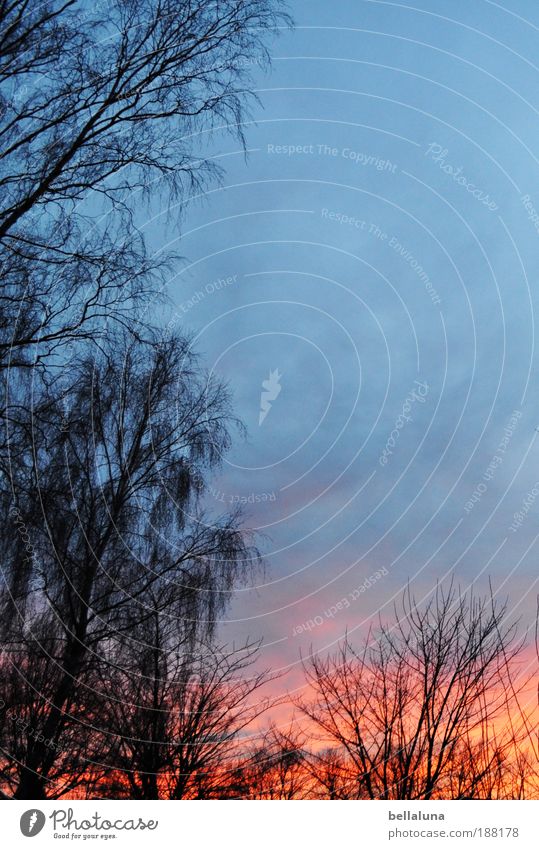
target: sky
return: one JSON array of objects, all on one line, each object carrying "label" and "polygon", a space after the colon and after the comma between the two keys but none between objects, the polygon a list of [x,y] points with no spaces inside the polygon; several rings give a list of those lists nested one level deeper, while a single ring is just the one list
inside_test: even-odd
[{"label": "sky", "polygon": [[344,0],[337,4],[314,0],[289,4],[296,26],[271,44],[272,66],[268,72],[252,67],[258,101],[244,127],[248,155],[230,134],[197,139],[195,149],[224,168],[223,184],[188,200],[181,226],[167,222],[167,209],[153,208],[144,226],[152,249],[171,247],[185,257],[169,281],[170,321],[191,334],[209,369],[227,382],[247,431],[224,459],[208,497],[215,512],[242,503],[247,527],[257,530],[267,567],[237,592],[221,631],[224,640],[263,639],[262,662],[284,672],[282,688],[300,686],[300,656],[331,649],[346,631],[358,641],[379,613],[386,620],[408,581],[420,600],[451,575],[461,587],[484,592],[488,581],[525,628],[532,622],[538,589],[539,456],[535,316],[538,304],[539,174],[539,6],[532,0],[506,2],[419,0],[413,3]]}]

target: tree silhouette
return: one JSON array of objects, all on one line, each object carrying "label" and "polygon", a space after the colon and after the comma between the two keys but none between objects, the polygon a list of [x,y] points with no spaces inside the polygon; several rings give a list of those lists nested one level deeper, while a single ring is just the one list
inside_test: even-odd
[{"label": "tree silhouette", "polygon": [[[109,664],[102,663],[102,690],[106,695],[95,719],[107,736],[114,738],[108,757],[109,768],[102,781],[102,795],[148,799],[213,798],[228,783],[231,767],[241,750],[241,736],[274,701],[258,692],[272,679],[265,671],[256,671],[253,667],[258,659],[258,644],[224,646],[211,641],[185,639],[183,622],[170,615],[170,607],[153,599],[151,617],[111,650]],[[107,692],[107,683],[114,680],[114,697]],[[101,749],[107,751],[107,739]]]},{"label": "tree silhouette", "polygon": [[312,778],[307,767],[308,752],[306,746],[306,736],[299,728],[296,722],[293,718],[283,729],[273,722],[262,736],[260,742],[253,746],[245,748],[221,793],[226,798],[240,798],[274,800],[308,799],[312,794]]},{"label": "tree silhouette", "polygon": [[[17,771],[17,796],[35,798],[43,794],[76,693],[79,704],[87,703],[79,687],[90,690],[85,678],[105,645],[125,632],[131,632],[153,614],[146,601],[155,593],[166,604],[170,615],[183,615],[190,624],[190,636],[211,634],[213,618],[223,609],[236,582],[257,559],[257,553],[239,529],[239,514],[208,517],[201,506],[206,477],[228,446],[233,420],[225,387],[203,374],[186,340],[175,338],[143,344],[126,337],[109,338],[97,359],[84,358],[72,372],[69,388],[60,382],[46,388],[32,410],[18,410],[17,437],[27,447],[10,457],[8,493],[32,543],[33,556],[20,571],[20,546],[12,547],[12,559],[5,563],[8,590],[17,604],[18,632],[5,634],[6,660],[12,646],[22,646],[26,653],[43,657],[26,683],[30,693],[40,694],[45,673],[48,693],[41,724],[45,737],[55,742],[53,748],[31,739]],[[34,621],[46,621],[47,643],[36,638]],[[13,536],[13,523],[4,529],[8,539]]]},{"label": "tree silhouette", "polygon": [[[331,765],[331,784],[339,798],[399,799],[485,798],[513,796],[515,782],[521,785],[523,762],[519,756],[529,736],[529,726],[518,697],[529,681],[518,680],[517,663],[523,644],[516,637],[516,624],[507,622],[507,605],[494,600],[492,595],[480,599],[471,592],[461,595],[452,584],[448,587],[438,586],[429,601],[421,607],[408,589],[396,611],[394,625],[381,624],[377,634],[370,634],[360,651],[355,650],[347,637],[336,653],[324,659],[315,655],[306,665],[307,679],[314,697],[301,703],[300,708],[319,731],[321,741],[334,746],[330,764],[324,756],[315,770],[320,784],[329,790],[328,769]],[[525,782],[533,779],[528,769]]]},{"label": "tree silhouette", "polygon": [[148,258],[133,212],[141,198],[164,193],[175,201],[185,201],[186,193],[218,170],[194,149],[195,138],[218,125],[242,137],[241,126],[249,100],[249,72],[254,63],[268,60],[264,37],[285,21],[278,0],[222,0],[218,4],[194,0],[116,0],[94,7],[70,0],[52,0],[44,5],[18,0],[0,5],[0,234],[0,253],[4,282],[0,303],[0,362],[4,365],[27,365],[57,350],[67,339],[92,338],[108,319],[133,325],[133,299],[148,301],[157,288],[151,272],[164,268],[162,259]]},{"label": "tree silhouette", "polygon": [[[218,127],[243,140],[241,124],[249,104],[249,67],[268,58],[264,38],[286,20],[278,0],[227,0],[211,4],[195,0],[116,0],[97,6],[66,0],[37,4],[16,0],[0,6],[0,255],[4,281],[0,297],[0,368],[4,368],[0,470],[4,590],[1,596],[0,719],[3,741],[0,771],[4,790],[21,798],[101,793],[123,773],[125,747],[113,732],[119,709],[111,700],[115,683],[142,701],[129,717],[134,730],[148,712],[147,665],[164,668],[163,696],[191,699],[193,687],[182,690],[169,669],[182,670],[191,684],[197,672],[206,699],[221,697],[235,714],[229,677],[255,656],[254,646],[211,650],[215,624],[236,585],[260,559],[238,512],[210,516],[203,505],[207,480],[229,446],[234,421],[225,387],[204,374],[187,338],[156,332],[148,308],[162,289],[172,256],[148,256],[137,218],[140,201],[156,197],[181,205],[189,192],[220,172],[197,151],[195,139]],[[168,746],[169,792],[180,796],[184,772]],[[135,787],[146,796],[156,792],[146,780],[146,754],[137,749]],[[240,700],[228,734],[232,740],[249,711]],[[242,684],[245,700],[259,679],[255,673]],[[211,757],[206,746],[194,769],[200,774]],[[167,622],[175,622],[176,634],[158,642]],[[210,680],[211,657],[220,664]]]}]

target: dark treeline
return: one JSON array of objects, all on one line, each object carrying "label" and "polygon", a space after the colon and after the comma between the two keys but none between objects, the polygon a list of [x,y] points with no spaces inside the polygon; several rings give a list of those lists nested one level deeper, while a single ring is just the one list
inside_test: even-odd
[{"label": "dark treeline", "polygon": [[133,212],[142,199],[180,205],[195,187],[220,177],[194,146],[198,134],[222,126],[238,136],[250,101],[248,68],[267,61],[266,39],[289,20],[272,0],[94,0],[11,0],[0,4],[0,370],[2,374],[0,480],[2,590],[0,598],[0,789],[6,797],[25,798],[517,798],[536,795],[536,744],[523,696],[536,669],[521,670],[523,646],[504,606],[446,586],[421,605],[407,592],[390,625],[380,624],[358,651],[347,639],[333,656],[307,659],[305,697],[289,706],[294,716],[286,728],[268,725],[267,712],[277,701],[271,672],[260,668],[259,644],[221,645],[213,623],[225,614],[233,591],[262,565],[256,542],[238,511],[216,515],[207,508],[206,490],[240,423],[235,418],[227,388],[207,374],[187,335],[160,330],[157,315],[173,256],[149,256]]},{"label": "dark treeline", "polygon": [[193,792],[201,773],[210,773],[240,733],[267,704],[251,697],[268,676],[254,670],[258,645],[220,646],[212,624],[224,613],[234,588],[259,566],[260,558],[238,512],[210,515],[204,507],[205,490],[237,427],[225,386],[208,376],[185,334],[158,329],[160,295],[174,256],[149,256],[133,213],[142,200],[177,206],[197,187],[220,176],[204,159],[193,141],[216,126],[239,136],[249,102],[248,67],[267,62],[266,37],[288,22],[279,4],[268,0],[106,0],[13,1],[0,4],[0,365],[2,385],[0,456],[2,527],[1,666],[2,790],[21,798],[110,792],[148,798],[164,792],[157,777],[166,771],[166,792],[176,799]]}]

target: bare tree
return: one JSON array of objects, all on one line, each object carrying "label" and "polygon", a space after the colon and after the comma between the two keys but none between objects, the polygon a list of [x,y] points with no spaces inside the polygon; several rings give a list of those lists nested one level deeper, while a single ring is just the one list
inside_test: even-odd
[{"label": "bare tree", "polygon": [[223,646],[204,636],[202,627],[194,638],[188,621],[189,606],[170,599],[170,590],[158,591],[153,590],[145,601],[149,613],[125,634],[118,634],[105,645],[98,665],[100,702],[95,714],[93,745],[86,763],[79,768],[84,774],[91,773],[99,795],[135,798],[209,798],[227,781],[228,772],[241,747],[241,736],[273,702],[259,691],[272,679],[265,670],[256,670],[259,644],[249,643],[238,646]]},{"label": "bare tree", "polygon": [[[452,584],[447,588],[438,586],[430,600],[421,608],[408,589],[391,625],[381,625],[376,636],[371,634],[358,653],[347,638],[334,655],[325,659],[315,656],[306,666],[307,676],[314,698],[301,704],[304,715],[319,729],[321,740],[334,746],[339,754],[338,779],[346,798],[392,799],[483,798],[511,796],[515,785],[514,774],[520,753],[528,743],[530,727],[519,702],[519,693],[530,681],[518,679],[518,658],[523,644],[516,637],[516,624],[507,621],[507,605],[494,600],[493,596],[478,598],[471,592],[461,595]],[[327,765],[322,761],[323,770],[317,772],[320,783],[327,786]]]},{"label": "bare tree", "polygon": [[332,800],[346,800],[355,798],[357,788],[350,780],[350,770],[345,755],[340,748],[325,748],[320,750],[308,752],[305,762],[305,766],[312,779],[311,786],[311,797]]},{"label": "bare tree", "polygon": [[[4,732],[0,774],[5,790],[21,799],[99,791],[104,782],[125,780],[125,747],[103,723],[115,724],[110,691],[114,677],[141,702],[131,717],[134,728],[149,716],[148,669],[154,664],[152,699],[161,686],[170,731],[172,694],[185,704],[223,699],[231,712],[231,725],[222,716],[220,730],[229,743],[255,714],[245,702],[264,680],[254,674],[237,685],[237,706],[229,680],[254,659],[254,646],[211,652],[214,624],[236,585],[260,558],[237,513],[215,516],[204,509],[205,482],[229,444],[234,421],[225,388],[204,374],[186,338],[160,338],[144,311],[163,286],[170,257],[148,257],[135,212],[141,198],[160,196],[181,205],[188,191],[219,174],[193,142],[214,128],[233,132],[243,143],[242,124],[249,102],[249,69],[268,60],[264,38],[286,20],[279,0],[117,0],[92,6],[72,0],[51,0],[38,4],[16,0],[0,6],[0,260],[4,280],[0,301],[0,368],[8,369],[0,403],[4,427],[0,448],[0,498],[5,588],[1,596],[0,721]],[[216,766],[224,746],[208,739],[201,720],[200,733],[189,757],[179,743],[167,746],[168,794],[193,794],[193,777],[209,793],[204,769]],[[149,795],[162,791],[146,761],[157,748],[131,752],[138,764],[132,792]],[[181,660],[187,681],[198,671],[200,685],[181,692],[175,676]],[[176,637],[160,642],[167,618],[183,624]],[[153,743],[164,726],[153,722]],[[156,685],[156,663],[165,673]],[[148,646],[133,656],[133,644]]]},{"label": "bare tree", "polygon": [[[94,744],[93,721],[97,704],[94,692],[95,682],[92,664],[88,662],[81,667],[78,682],[74,680],[62,704],[65,719],[53,729],[50,721],[52,709],[62,677],[61,662],[64,644],[54,616],[49,613],[34,613],[24,628],[12,627],[12,639],[4,642],[0,660],[0,734],[1,740],[0,771],[2,788],[11,796],[21,787],[20,794],[34,792],[38,795],[53,798],[79,791],[81,784],[88,785],[92,779],[91,774],[81,775],[81,764],[85,764]],[[27,773],[31,757],[36,758],[36,768],[46,775],[46,782],[35,775],[35,791],[31,786]],[[40,752],[39,764],[36,756]]]},{"label": "bare tree", "polygon": [[121,309],[133,297],[151,294],[151,278],[144,279],[158,263],[148,260],[131,211],[141,197],[165,191],[176,200],[185,200],[185,191],[216,171],[193,146],[197,135],[220,125],[242,137],[241,125],[249,97],[249,74],[254,63],[268,60],[264,37],[287,19],[280,11],[280,0],[222,0],[213,4],[200,0],[112,0],[94,7],[70,0],[54,0],[38,5],[22,0],[0,4],[0,193],[0,253],[4,282],[0,303],[0,351],[4,364],[23,365],[56,349],[62,341],[83,335],[90,337],[105,318],[126,316]]},{"label": "bare tree", "polygon": [[[239,514],[209,517],[201,507],[206,477],[228,445],[233,421],[225,388],[204,376],[186,340],[174,339],[145,345],[126,338],[111,340],[98,359],[83,359],[73,372],[70,385],[53,384],[31,411],[11,411],[12,422],[18,416],[18,431],[27,442],[27,451],[18,450],[6,472],[11,498],[33,548],[23,576],[19,575],[20,551],[12,548],[13,558],[5,564],[7,592],[20,601],[15,612],[27,634],[5,634],[6,651],[18,643],[34,654],[39,651],[32,630],[33,617],[49,611],[49,635],[56,645],[53,653],[48,645],[41,650],[46,668],[51,661],[55,667],[54,690],[44,709],[43,732],[56,746],[69,718],[66,710],[83,684],[88,669],[110,639],[133,630],[151,614],[144,602],[151,592],[167,592],[167,604],[176,616],[181,607],[194,637],[202,631],[210,636],[214,617],[225,607],[238,578],[246,574],[258,555],[239,526]],[[32,740],[18,772],[17,796],[36,798],[45,792],[48,775],[57,759],[57,749]],[[37,679],[25,681],[31,693],[40,693],[41,667]],[[8,540],[13,534],[13,525],[4,528]]]},{"label": "bare tree", "polygon": [[[257,660],[259,644],[247,644],[240,646],[223,646],[211,644],[196,645],[176,658],[175,667],[170,670],[166,682],[166,699],[160,710],[165,712],[165,732],[162,739],[146,738],[146,750],[160,744],[165,762],[157,787],[163,798],[175,799],[219,797],[230,780],[230,773],[244,742],[241,736],[248,734],[254,723],[270,707],[272,700],[260,692],[270,679],[268,671],[256,671],[253,666]],[[127,768],[136,769],[139,763],[133,741],[127,740],[124,733],[123,740],[128,756],[126,762]],[[126,716],[128,729],[141,730],[137,714],[130,713]],[[131,772],[131,784],[140,780],[141,772]]]},{"label": "bare tree", "polygon": [[234,771],[229,775],[227,783],[220,794],[226,798],[281,800],[304,799],[310,797],[313,783],[307,764],[306,736],[299,728],[293,717],[284,729],[272,722],[257,745],[245,748]]}]

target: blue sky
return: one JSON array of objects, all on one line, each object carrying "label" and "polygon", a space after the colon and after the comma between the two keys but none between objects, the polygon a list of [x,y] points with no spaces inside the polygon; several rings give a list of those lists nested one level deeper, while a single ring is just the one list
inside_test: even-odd
[{"label": "blue sky", "polygon": [[[539,478],[537,356],[534,338],[537,305],[539,177],[539,10],[534,2],[441,2],[421,0],[415,5],[354,0],[331,4],[319,0],[290,4],[297,26],[272,45],[272,71],[254,71],[259,102],[245,131],[248,156],[230,136],[219,135],[199,150],[225,167],[223,184],[188,203],[181,228],[164,224],[166,209],[146,228],[153,248],[168,242],[186,258],[168,286],[178,324],[193,334],[209,368],[229,382],[236,409],[248,428],[247,440],[238,440],[214,482],[214,509],[243,500],[249,525],[262,531],[268,571],[236,596],[224,637],[263,637],[271,664],[295,669],[301,652],[330,645],[346,631],[360,630],[378,610],[390,614],[391,601],[409,579],[420,597],[452,572],[463,586],[484,587],[487,574],[527,624],[535,611],[539,498],[532,491]],[[275,369],[269,411],[259,425],[262,384]],[[388,572],[357,593],[368,577],[383,569]]]}]

